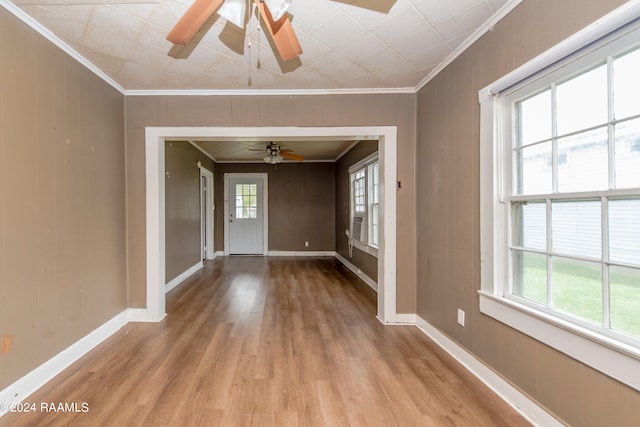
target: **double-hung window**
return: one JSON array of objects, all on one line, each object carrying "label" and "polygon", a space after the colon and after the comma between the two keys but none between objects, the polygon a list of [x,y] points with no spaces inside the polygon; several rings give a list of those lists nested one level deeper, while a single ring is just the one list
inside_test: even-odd
[{"label": "double-hung window", "polygon": [[350,184],[350,237],[353,244],[360,249],[377,256],[379,225],[378,215],[379,213],[379,166],[377,152],[375,154],[364,159],[349,168]]},{"label": "double-hung window", "polygon": [[483,200],[481,311],[494,317],[636,388],[640,387],[640,378],[625,371],[640,369],[640,131],[640,29],[624,28],[604,40],[568,56],[564,60],[496,93],[485,93],[481,100]]}]

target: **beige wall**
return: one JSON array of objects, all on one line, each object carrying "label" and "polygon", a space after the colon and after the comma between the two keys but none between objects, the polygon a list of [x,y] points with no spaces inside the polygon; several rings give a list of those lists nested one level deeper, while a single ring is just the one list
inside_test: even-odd
[{"label": "beige wall", "polygon": [[[127,301],[125,243],[124,96],[0,7],[0,391],[125,309]],[[5,337],[11,344],[5,353]]]},{"label": "beige wall", "polygon": [[[335,246],[334,233],[334,163],[283,163],[276,166],[264,163],[241,164],[219,163],[216,168],[215,186],[216,214],[216,250],[224,251],[224,173],[268,173],[268,251],[333,251]],[[309,241],[309,247],[304,246],[305,241]]]},{"label": "beige wall", "polygon": [[372,94],[365,95],[249,96],[127,96],[126,101],[126,113],[127,195],[128,207],[127,216],[128,234],[127,238],[129,302],[131,307],[145,307],[145,205],[144,134],[145,126],[364,126],[396,125],[398,129],[398,176],[404,186],[398,193],[398,224],[397,231],[399,243],[397,261],[397,305],[399,312],[408,313],[415,312],[416,278],[415,249],[415,131],[415,94]]},{"label": "beige wall", "polygon": [[336,225],[335,229],[336,251],[365,273],[370,278],[377,282],[378,272],[378,259],[375,257],[354,247],[353,248],[351,257],[349,256],[348,241],[345,234],[345,230],[350,228],[350,209],[349,205],[350,201],[350,186],[349,167],[365,158],[378,150],[378,141],[361,141],[343,156],[339,160],[336,164],[335,181],[336,179],[336,202],[335,219]]},{"label": "beige wall", "polygon": [[[640,417],[640,394],[625,386],[490,318],[479,313],[477,292],[480,288],[479,143],[479,114],[478,91],[495,80],[562,40],[622,3],[618,0],[526,0],[420,91],[418,100],[417,169],[418,297],[418,314],[435,326],[567,423],[577,426],[636,426]],[[456,325],[456,308],[466,310],[466,328]]]},{"label": "beige wall", "polygon": [[210,171],[214,172],[214,162],[188,142],[178,142],[166,141],[165,147],[165,274],[167,283],[202,260],[201,245],[200,171],[197,165],[198,161]]}]

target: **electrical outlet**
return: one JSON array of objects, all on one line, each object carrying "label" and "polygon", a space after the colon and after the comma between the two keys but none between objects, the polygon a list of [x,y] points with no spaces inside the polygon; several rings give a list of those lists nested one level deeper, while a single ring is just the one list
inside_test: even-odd
[{"label": "electrical outlet", "polygon": [[458,309],[457,313],[458,315],[457,320],[458,324],[464,327],[465,325],[465,313],[463,310],[459,309]]},{"label": "electrical outlet", "polygon": [[304,242],[305,246],[305,247],[309,247],[309,242],[307,241]]}]

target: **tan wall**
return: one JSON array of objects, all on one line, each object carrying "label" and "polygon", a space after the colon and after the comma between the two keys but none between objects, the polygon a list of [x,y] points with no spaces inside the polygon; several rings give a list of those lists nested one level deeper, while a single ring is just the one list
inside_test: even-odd
[{"label": "tan wall", "polygon": [[165,272],[167,283],[197,263],[202,260],[201,245],[200,171],[197,165],[198,161],[210,171],[214,172],[214,162],[188,142],[174,142],[166,141],[165,146]]},{"label": "tan wall", "polygon": [[350,186],[349,167],[370,155],[378,150],[378,141],[361,141],[342,157],[339,160],[336,165],[336,204],[335,217],[336,227],[335,231],[336,247],[337,252],[361,270],[372,279],[377,282],[378,272],[378,259],[367,253],[353,246],[352,257],[349,256],[348,241],[344,231],[350,228],[349,222],[350,220]]},{"label": "tan wall", "polygon": [[127,96],[126,101],[126,130],[127,177],[128,267],[129,303],[131,307],[145,307],[145,288],[145,205],[144,126],[357,126],[396,125],[398,129],[398,175],[403,184],[402,190],[398,192],[398,240],[402,244],[398,247],[397,266],[397,305],[399,312],[408,313],[415,312],[416,278],[415,251],[415,133],[415,94],[374,94],[368,95],[248,96]]},{"label": "tan wall", "polygon": [[[567,423],[576,426],[635,426],[640,418],[640,393],[633,390],[486,316],[479,313],[477,292],[480,288],[479,141],[479,90],[560,41],[622,3],[624,1],[580,0],[526,0],[420,91],[418,102],[417,180],[418,284],[418,314],[460,344]],[[466,328],[456,325],[456,311],[458,307],[466,311]]]},{"label": "tan wall", "polygon": [[[126,308],[124,101],[122,95],[0,7],[0,344],[0,391],[107,321]],[[5,337],[11,344],[5,353]]]},{"label": "tan wall", "polygon": [[[334,172],[335,168],[333,163],[284,163],[276,166],[263,163],[243,164],[225,164],[221,163],[216,166],[215,188],[216,212],[216,250],[224,251],[224,173],[268,173],[268,249],[274,251],[333,251],[335,247],[334,232],[335,228],[334,219]],[[309,247],[304,246],[305,241],[309,241]]]}]

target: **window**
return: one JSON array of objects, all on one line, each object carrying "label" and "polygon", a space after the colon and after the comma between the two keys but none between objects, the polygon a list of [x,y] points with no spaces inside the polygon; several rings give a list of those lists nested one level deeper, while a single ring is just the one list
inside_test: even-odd
[{"label": "window", "polygon": [[257,184],[236,184],[236,219],[257,219]]},{"label": "window", "polygon": [[[482,268],[481,311],[639,389],[640,380],[630,378],[625,369],[638,369],[640,358],[640,158],[633,149],[640,139],[640,45],[640,31],[625,28],[586,50],[576,49],[577,53],[540,73],[534,73],[501,91],[481,92],[482,196]],[[615,354],[609,359],[596,356],[589,345],[598,345]],[[576,346],[576,335],[586,342]]]},{"label": "window", "polygon": [[378,216],[379,212],[379,166],[377,154],[368,157],[354,165],[349,170],[351,187],[350,194],[350,235],[355,246],[364,251],[377,255],[379,224]]}]

